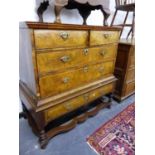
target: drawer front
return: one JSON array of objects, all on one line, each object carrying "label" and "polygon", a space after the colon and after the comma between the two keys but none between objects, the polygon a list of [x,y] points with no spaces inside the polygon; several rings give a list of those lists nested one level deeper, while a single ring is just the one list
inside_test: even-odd
[{"label": "drawer front", "polygon": [[129,66],[130,68],[135,67],[135,56],[130,56],[129,59]]},{"label": "drawer front", "polygon": [[72,46],[85,47],[87,45],[88,39],[88,32],[86,31],[79,31],[57,30],[34,30],[35,45],[36,49],[42,49],[57,48],[74,47]]},{"label": "drawer front", "polygon": [[45,118],[46,122],[52,121],[53,120],[61,116],[78,108],[96,99],[105,94],[112,92],[114,84],[112,83],[101,87],[97,89],[82,95],[72,99],[60,104],[53,107],[45,111]]},{"label": "drawer front", "polygon": [[127,77],[126,78],[126,82],[130,82],[129,81],[131,82],[134,81],[135,77],[135,70],[133,68],[132,70],[128,70]]},{"label": "drawer front", "polygon": [[40,86],[40,89],[41,97],[47,97],[45,96],[55,95],[63,92],[91,82],[97,80],[97,79],[101,79],[105,76],[111,75],[113,73],[114,65],[114,61],[108,61],[110,62],[101,63],[101,64],[85,66],[81,68],[75,70],[63,72],[58,74],[53,74],[40,78],[39,82]]},{"label": "drawer front", "polygon": [[126,83],[125,95],[129,95],[131,93],[135,91],[135,82],[131,82],[127,84]]},{"label": "drawer front", "polygon": [[134,67],[135,65],[135,46],[132,46],[130,50],[129,63],[129,67]]},{"label": "drawer front", "polygon": [[90,34],[90,45],[100,45],[110,43],[118,42],[119,38],[119,32],[117,31],[91,31]]},{"label": "drawer front", "polygon": [[37,61],[39,74],[43,74],[45,73],[63,70],[70,67],[81,66],[82,66],[85,64],[92,63],[109,59],[114,59],[116,54],[117,49],[117,45],[116,44],[112,44],[110,45],[106,45],[101,47],[91,48],[78,49],[61,51],[53,52],[41,53],[37,54]]}]

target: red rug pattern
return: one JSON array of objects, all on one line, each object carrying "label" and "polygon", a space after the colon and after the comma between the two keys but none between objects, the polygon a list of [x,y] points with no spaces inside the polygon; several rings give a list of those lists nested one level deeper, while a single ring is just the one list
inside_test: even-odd
[{"label": "red rug pattern", "polygon": [[126,108],[116,116],[109,121],[103,125],[98,129],[91,135],[87,138],[87,142],[90,146],[97,154],[102,155],[134,155],[135,153],[135,104],[133,103]]}]

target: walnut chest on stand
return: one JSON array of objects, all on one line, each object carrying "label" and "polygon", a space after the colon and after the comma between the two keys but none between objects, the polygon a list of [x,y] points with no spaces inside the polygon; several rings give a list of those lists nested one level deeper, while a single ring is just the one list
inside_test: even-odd
[{"label": "walnut chest on stand", "polygon": [[[111,100],[110,96],[114,89],[116,79],[113,74],[114,72],[120,29],[119,28],[98,26],[88,26],[64,24],[55,24],[32,22],[20,23],[20,98],[22,102],[23,110],[26,114],[29,122],[35,134],[39,136],[39,140],[42,148],[45,148],[50,138],[61,132],[64,132],[76,126],[76,124],[84,121],[87,117],[92,116],[98,112],[102,107],[110,107]],[[108,95],[108,100],[105,101],[103,96]]]}]

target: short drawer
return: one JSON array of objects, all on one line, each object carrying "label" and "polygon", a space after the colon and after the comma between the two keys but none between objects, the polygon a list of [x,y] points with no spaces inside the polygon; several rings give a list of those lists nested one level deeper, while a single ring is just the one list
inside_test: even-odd
[{"label": "short drawer", "polygon": [[131,82],[135,80],[135,70],[133,68],[132,70],[128,70],[127,73],[126,82]]},{"label": "short drawer", "polygon": [[88,32],[86,31],[78,31],[60,30],[34,30],[34,34],[35,44],[36,49],[42,49],[59,48],[72,47],[76,46],[81,47],[85,47],[87,45],[88,39]]},{"label": "short drawer", "polygon": [[67,71],[61,73],[48,75],[41,78],[39,80],[40,89],[41,97],[45,97],[54,95],[62,93],[65,91],[75,88],[79,86],[84,85],[93,81],[104,78],[106,76],[108,76],[112,74],[113,73],[114,65],[114,61],[110,61],[108,62],[102,63],[94,65],[85,66],[81,68]]},{"label": "short drawer", "polygon": [[97,62],[101,62],[105,61],[109,59],[114,59],[116,54],[117,48],[117,44],[109,44],[111,45],[106,45],[99,47],[92,48],[88,48],[69,50],[61,50],[53,52],[45,52],[37,54],[37,62],[39,74],[43,74],[45,73],[58,71],[63,70],[68,68],[77,66],[81,66],[85,64]]},{"label": "short drawer", "polygon": [[117,31],[91,31],[90,34],[90,45],[100,45],[110,43],[118,42],[119,38],[119,34],[121,34]]},{"label": "short drawer", "polygon": [[107,85],[106,85],[92,91],[84,94],[80,96],[76,97],[65,102],[57,105],[45,111],[45,120],[48,124],[48,122],[53,120],[63,115],[76,109],[85,105],[94,100],[95,100],[101,96],[108,93],[112,92],[114,84],[112,83]]},{"label": "short drawer", "polygon": [[125,95],[129,95],[131,93],[135,91],[135,82],[134,81],[126,84]]}]

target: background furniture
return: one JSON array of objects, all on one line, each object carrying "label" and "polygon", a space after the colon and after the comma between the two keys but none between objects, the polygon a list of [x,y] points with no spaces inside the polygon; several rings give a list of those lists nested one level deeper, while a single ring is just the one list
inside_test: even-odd
[{"label": "background furniture", "polygon": [[114,95],[115,98],[120,101],[126,98],[135,92],[135,46],[134,41],[130,40],[121,40],[118,46],[118,50],[116,62],[115,71],[115,75],[118,79],[117,83],[116,81],[116,86],[115,90]]},{"label": "background furniture", "polygon": [[[76,124],[84,121],[87,117],[92,116],[97,113],[98,110],[104,107],[110,106],[111,100],[111,94],[114,89],[116,79],[113,74],[114,70],[117,51],[117,46],[119,38],[120,30],[119,28],[88,26],[61,24],[40,23],[34,22],[20,23],[20,96],[23,106],[23,110],[27,115],[29,123],[32,127],[34,133],[39,136],[39,140],[42,148],[45,148],[50,138],[61,132],[64,132],[76,126]],[[102,96],[108,94],[109,98],[106,102]],[[92,102],[96,100],[98,102]]]},{"label": "background furniture", "polygon": [[41,2],[37,10],[37,13],[39,18],[39,22],[43,22],[43,14],[46,10],[49,5],[54,5],[54,12],[56,17],[55,22],[56,23],[61,23],[61,21],[60,14],[63,8],[70,9],[77,9],[79,13],[83,19],[83,24],[86,25],[87,25],[87,21],[86,23],[88,17],[91,13],[91,11],[96,10],[101,10],[102,13],[104,18],[103,23],[103,25],[108,25],[107,20],[110,15],[110,11],[109,7],[110,1],[108,0],[96,0],[98,1],[90,0],[85,1],[81,0],[64,0],[66,1],[60,0],[49,0]]},{"label": "background furniture", "polygon": [[[135,22],[135,0],[115,0],[116,7],[114,8],[116,8],[111,24],[111,26],[121,26],[122,28],[120,35],[120,37],[121,37],[124,27],[130,27],[130,29],[128,33],[126,38],[128,38],[131,33],[131,37],[133,40],[134,36]],[[118,11],[122,11],[126,13],[124,20],[122,24],[114,24],[114,22],[117,16],[116,16],[118,12]],[[131,24],[127,24],[126,22],[130,11],[131,12],[133,13],[132,23]]]}]

